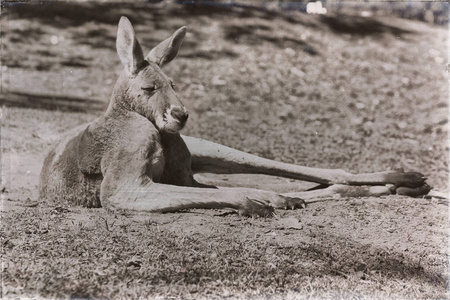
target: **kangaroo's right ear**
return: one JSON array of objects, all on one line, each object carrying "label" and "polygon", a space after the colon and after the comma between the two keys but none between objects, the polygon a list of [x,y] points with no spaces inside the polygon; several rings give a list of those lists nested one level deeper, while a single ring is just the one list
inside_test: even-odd
[{"label": "kangaroo's right ear", "polygon": [[183,26],[176,31],[172,36],[168,38],[152,49],[145,59],[149,61],[158,64],[161,68],[164,64],[168,63],[175,58],[181,45],[186,33],[186,28],[187,27]]},{"label": "kangaroo's right ear", "polygon": [[144,60],[142,49],[135,36],[135,33],[131,23],[126,17],[121,17],[119,22],[118,29],[116,44],[117,51],[121,61],[129,75],[136,75],[143,66]]}]

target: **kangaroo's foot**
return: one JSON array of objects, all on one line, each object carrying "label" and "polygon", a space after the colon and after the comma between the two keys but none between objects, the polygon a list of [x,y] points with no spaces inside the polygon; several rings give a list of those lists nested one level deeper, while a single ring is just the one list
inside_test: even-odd
[{"label": "kangaroo's foot", "polygon": [[386,183],[394,185],[389,189],[393,194],[404,195],[414,197],[425,195],[433,188],[425,182],[427,178],[422,174],[418,172],[404,172],[402,168],[391,173],[386,175]]},{"label": "kangaroo's foot", "polygon": [[396,188],[396,189],[401,187],[410,188],[418,188],[424,185],[427,178],[422,174],[418,172],[404,172],[402,168],[392,172],[388,174],[386,174],[386,183],[391,184],[393,184]]}]

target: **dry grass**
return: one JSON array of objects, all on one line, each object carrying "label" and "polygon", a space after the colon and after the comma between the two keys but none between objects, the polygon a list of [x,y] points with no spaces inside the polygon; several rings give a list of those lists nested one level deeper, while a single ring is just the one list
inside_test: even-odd
[{"label": "dry grass", "polygon": [[[230,11],[144,6],[137,8],[123,6],[62,5],[8,7],[9,21],[2,19],[3,28],[9,29],[2,37],[3,91],[66,96],[107,101],[120,68],[114,45],[116,25],[121,15],[128,15],[133,22],[144,47],[150,47],[184,24],[189,31],[179,57],[164,70],[177,84],[179,95],[191,112],[190,122],[183,133],[202,137],[270,158],[311,166],[343,168],[355,172],[367,172],[399,167],[424,173],[438,190],[448,191],[448,148],[446,144],[448,116],[447,89],[444,60],[448,32],[442,28],[404,20],[324,17],[297,15],[286,16],[234,9]],[[100,111],[84,113],[3,107],[2,132],[2,174],[7,183],[2,195],[3,207],[1,226],[2,248],[2,297],[87,298],[249,298],[298,299],[399,298],[434,299],[448,297],[448,229],[447,207],[430,200],[394,197],[313,204],[306,210],[280,213],[280,218],[300,219],[301,229],[284,227],[274,219],[246,219],[220,211],[194,211],[177,214],[122,215],[100,209],[92,210],[71,207],[29,206],[35,199],[38,172],[47,148],[63,131],[94,118]]]},{"label": "dry grass", "polygon": [[[446,281],[442,274],[429,272],[418,262],[409,261],[404,256],[374,248],[321,231],[308,232],[276,227],[274,220],[254,219],[242,219],[236,215],[220,216],[212,212],[198,214],[195,222],[189,214],[173,215],[170,220],[161,215],[129,216],[106,213],[102,210],[68,209],[59,207],[46,209],[25,209],[10,214],[6,220],[12,222],[5,235],[4,295],[40,296],[44,297],[107,298],[170,297],[260,297],[279,296],[291,294],[295,298],[323,297],[328,298],[366,297],[385,298],[437,298],[445,295],[443,285]],[[308,244],[292,246],[285,242],[281,244],[278,239],[304,239],[305,235],[314,238]],[[11,220],[23,220],[15,225]]]}]

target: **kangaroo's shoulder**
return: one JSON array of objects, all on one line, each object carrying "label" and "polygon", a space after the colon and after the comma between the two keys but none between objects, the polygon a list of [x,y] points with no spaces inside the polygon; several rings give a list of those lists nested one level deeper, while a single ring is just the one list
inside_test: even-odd
[{"label": "kangaroo's shoulder", "polygon": [[112,117],[114,118],[104,117],[100,118],[87,126],[80,134],[76,145],[77,149],[78,164],[81,170],[87,173],[100,172],[100,162],[107,156],[115,156],[119,153],[122,155],[133,154],[140,151],[145,157],[145,153],[154,151],[153,148],[160,146],[160,139],[159,132],[151,122],[137,113],[128,113],[123,115]]}]

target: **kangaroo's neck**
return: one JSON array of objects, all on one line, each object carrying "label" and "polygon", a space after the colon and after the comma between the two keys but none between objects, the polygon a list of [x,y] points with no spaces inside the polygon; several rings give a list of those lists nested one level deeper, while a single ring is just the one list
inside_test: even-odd
[{"label": "kangaroo's neck", "polygon": [[117,97],[112,96],[109,104],[107,109],[105,113],[105,115],[113,115],[124,114],[132,111],[132,110],[129,104],[123,99],[121,99]]},{"label": "kangaroo's neck", "polygon": [[132,111],[130,95],[128,93],[129,88],[127,79],[125,74],[123,72],[118,79],[114,87],[108,107],[105,114],[108,115],[113,115],[120,114]]}]

